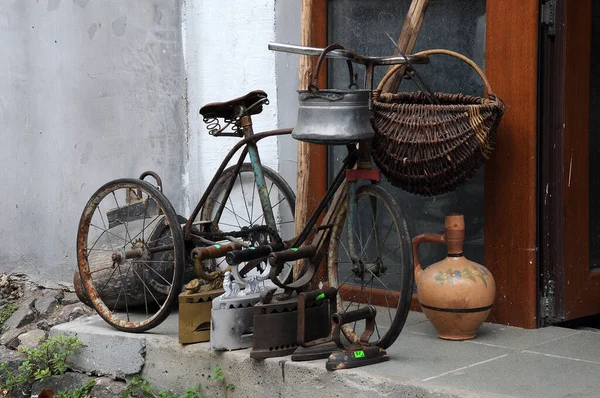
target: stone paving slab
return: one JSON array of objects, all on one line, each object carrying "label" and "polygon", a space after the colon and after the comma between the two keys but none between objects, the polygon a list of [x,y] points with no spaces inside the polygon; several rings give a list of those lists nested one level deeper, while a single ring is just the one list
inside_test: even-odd
[{"label": "stone paving slab", "polygon": [[[145,334],[130,334],[116,331],[96,316],[81,319],[53,328],[52,333],[75,333],[86,340],[88,347],[76,360],[76,364],[94,364],[115,362],[130,369],[129,374],[139,368],[143,377],[160,387],[180,392],[200,382],[209,397],[222,391],[222,385],[208,378],[217,364],[223,368],[227,381],[236,385],[236,389],[228,394],[228,398],[243,397],[275,396],[316,398],[321,397],[489,397],[564,397],[568,396],[597,397],[600,390],[600,361],[592,360],[600,348],[600,334],[554,327],[534,330],[487,324],[483,326],[477,339],[463,342],[451,342],[438,339],[433,328],[422,314],[410,312],[405,328],[396,343],[388,351],[391,361],[367,367],[333,372],[325,370],[325,360],[296,363],[285,357],[256,361],[249,357],[249,349],[229,352],[212,352],[208,343],[182,345],[178,343],[178,318],[175,312],[161,325]],[[119,373],[111,369],[113,375]]]}]

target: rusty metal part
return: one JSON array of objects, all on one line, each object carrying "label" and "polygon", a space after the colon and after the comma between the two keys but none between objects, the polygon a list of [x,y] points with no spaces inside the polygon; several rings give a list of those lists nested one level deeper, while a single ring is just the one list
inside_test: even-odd
[{"label": "rusty metal part", "polygon": [[[332,340],[337,345],[338,349],[329,356],[326,366],[327,370],[333,370],[353,368],[377,363],[389,360],[387,353],[384,349],[377,346],[370,345],[368,341],[375,328],[375,321],[377,310],[371,304],[359,309],[342,313],[335,313],[332,317],[333,328],[332,333]],[[358,342],[345,346],[341,339],[341,331],[344,324],[355,322],[365,320],[365,328]]]},{"label": "rusty metal part", "polygon": [[[141,174],[139,178],[140,180],[144,180],[147,176],[152,176],[155,180],[157,185],[156,185],[159,191],[163,192],[163,188],[162,181],[158,174],[152,171],[146,171]],[[141,197],[141,190],[138,190],[138,196]]]},{"label": "rusty metal part", "polygon": [[191,255],[194,260],[195,272],[198,277],[207,281],[211,281],[218,277],[206,271],[202,263],[204,260],[222,257],[232,250],[238,250],[242,247],[240,243],[236,242],[233,242],[228,244],[217,244],[206,247],[197,247],[192,250]]},{"label": "rusty metal part", "polygon": [[209,184],[200,200],[185,225],[184,230],[184,237],[186,241],[191,240],[192,234],[192,224],[200,212],[206,201],[210,193],[214,187],[222,173],[224,171],[231,159],[239,149],[243,147],[250,142],[256,142],[264,138],[281,135],[291,134],[292,129],[280,129],[278,130],[273,130],[252,135],[243,139],[236,144],[225,157],[215,175]]},{"label": "rusty metal part", "polygon": [[91,308],[94,308],[92,303],[91,302],[85,294],[82,283],[80,275],[78,271],[75,271],[74,274],[73,278],[74,290],[79,300],[87,306]]},{"label": "rusty metal part", "polygon": [[122,263],[125,259],[140,258],[144,256],[144,252],[142,248],[137,248],[135,249],[129,250],[121,252],[114,252],[111,257],[113,262],[120,263]]},{"label": "rusty metal part", "polygon": [[[298,297],[294,297],[284,301],[274,301],[268,304],[261,302],[254,306],[254,325],[253,348],[250,354],[252,358],[261,359],[292,354],[298,348]],[[305,331],[304,338],[308,341],[316,340],[325,336],[330,332],[329,321],[329,306],[318,302],[313,306],[305,308]]]},{"label": "rusty metal part", "polygon": [[150,218],[158,216],[160,213],[159,207],[156,201],[151,197],[141,200],[141,194],[131,194],[132,190],[130,189],[126,198],[126,204],[118,208],[113,209],[106,211],[106,216],[108,223],[108,228],[110,229],[122,224],[122,220],[126,218],[130,222],[143,219],[144,218]]},{"label": "rusty metal part", "polygon": [[201,286],[200,281],[197,279],[193,279],[193,280],[187,283],[184,288],[185,288],[185,292],[189,294],[196,293],[200,290]]},{"label": "rusty metal part", "polygon": [[253,344],[250,354],[251,358],[260,359],[289,355],[293,353],[297,347],[297,297],[285,301],[273,302],[267,304],[259,303],[254,306],[253,325],[254,323]]},{"label": "rusty metal part", "polygon": [[[136,179],[119,179],[108,183],[99,188],[88,201],[80,219],[77,236],[77,258],[82,287],[82,291],[101,317],[117,329],[129,332],[142,332],[155,326],[166,318],[174,302],[177,298],[177,292],[181,287],[182,278],[184,269],[184,259],[183,254],[184,244],[176,213],[168,200],[157,188],[147,182]],[[137,264],[130,264],[126,270],[121,270],[121,266],[117,263],[116,270],[125,271],[125,275],[119,274],[118,278],[122,281],[118,293],[123,294],[125,303],[125,315],[115,311],[115,306],[107,306],[97,289],[105,286],[95,286],[92,274],[96,271],[90,270],[88,246],[88,236],[92,223],[92,219],[102,200],[108,195],[122,188],[126,193],[142,188],[157,204],[164,214],[163,223],[168,233],[167,237],[172,240],[173,279],[168,284],[168,294],[160,296],[161,290],[156,293],[152,293],[153,285],[145,283],[137,269]],[[142,293],[155,294],[159,299],[154,299],[158,305],[155,313],[149,313],[146,305],[146,313],[141,315],[145,319],[130,316],[127,297],[135,290],[134,282],[143,284]],[[126,280],[130,271],[138,277],[134,281],[128,282]],[[116,264],[109,257],[109,267]],[[145,257],[147,250],[142,250]],[[127,255],[121,254],[121,259]],[[134,246],[136,242],[129,242]]]},{"label": "rusty metal part", "polygon": [[337,350],[331,353],[326,363],[326,370],[334,370],[347,369],[365,366],[390,360],[386,351],[382,348],[375,346],[369,346],[353,345],[341,350]]},{"label": "rusty metal part", "polygon": [[352,182],[362,180],[368,180],[380,182],[381,180],[381,171],[377,169],[351,169],[346,171],[346,181]]},{"label": "rusty metal part", "polygon": [[[307,245],[299,248],[293,247],[287,250],[270,254],[268,258],[271,266],[270,277],[271,281],[276,285],[288,291],[293,290],[299,291],[311,282],[312,278],[316,272],[317,266],[313,259],[317,252],[317,247],[313,245]],[[307,261],[301,276],[291,283],[286,284],[279,281],[277,277],[281,272],[283,265],[287,262],[298,260],[299,259],[310,259],[311,261]]]},{"label": "rusty metal part", "polygon": [[[323,289],[315,290],[308,292],[303,292],[298,295],[298,317],[297,336],[298,348],[291,357],[292,361],[303,361],[327,358],[337,347],[332,338],[332,330],[331,317],[335,312],[337,308],[336,301],[337,293],[337,289],[330,287]],[[307,310],[317,306],[324,306],[323,310],[316,315],[319,317],[307,318]],[[323,334],[314,338],[314,330],[319,331]],[[308,340],[308,335],[310,331],[313,336],[313,340]]]}]

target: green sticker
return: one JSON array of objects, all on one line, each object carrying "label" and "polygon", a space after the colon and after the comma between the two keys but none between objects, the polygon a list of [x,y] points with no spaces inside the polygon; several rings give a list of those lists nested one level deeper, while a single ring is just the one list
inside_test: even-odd
[{"label": "green sticker", "polygon": [[221,245],[217,244],[215,244],[214,247],[218,249],[222,248],[221,247]]},{"label": "green sticker", "polygon": [[323,293],[319,294],[316,298],[316,302],[317,301],[321,300],[325,298],[325,294]]},{"label": "green sticker", "polygon": [[298,248],[290,248],[290,250],[296,252],[294,251],[298,251]]},{"label": "green sticker", "polygon": [[249,247],[249,250],[255,250],[255,247]]},{"label": "green sticker", "polygon": [[365,356],[365,354],[363,350],[358,350],[360,351],[355,351],[354,353],[354,357],[357,358],[364,358]]}]

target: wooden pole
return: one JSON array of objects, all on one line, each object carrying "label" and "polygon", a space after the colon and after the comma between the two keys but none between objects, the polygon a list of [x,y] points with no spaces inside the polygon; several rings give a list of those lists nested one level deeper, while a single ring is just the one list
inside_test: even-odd
[{"label": "wooden pole", "polygon": [[[412,53],[422,25],[425,13],[427,9],[430,0],[413,0],[404,23],[400,37],[397,43],[399,48],[406,54]],[[384,86],[382,92],[397,92],[399,88],[404,72],[404,68],[401,68],[396,74],[389,79]],[[394,55],[399,55],[398,49],[394,50]],[[388,70],[392,68],[392,65]]]},{"label": "wooden pole", "polygon": [[[297,184],[296,195],[295,230],[296,236],[301,232],[320,199],[324,196],[326,189],[326,147],[322,145],[311,144],[299,141],[298,145]],[[301,7],[301,45],[320,47],[326,47],[326,20],[327,0],[302,0]],[[314,60],[308,56],[301,56],[299,70],[299,89],[307,89],[309,84]],[[319,83],[324,87],[326,76],[326,68],[321,68]],[[294,267],[294,279],[302,269],[303,261],[298,261]],[[321,280],[325,277],[326,271],[320,268],[318,274]]]}]

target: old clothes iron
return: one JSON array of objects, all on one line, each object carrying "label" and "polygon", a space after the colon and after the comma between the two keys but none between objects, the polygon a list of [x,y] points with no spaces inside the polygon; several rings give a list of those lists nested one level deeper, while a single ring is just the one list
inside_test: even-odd
[{"label": "old clothes iron", "polygon": [[223,285],[225,293],[214,300],[211,313],[211,331],[210,344],[212,349],[217,350],[232,350],[251,347],[253,342],[253,321],[254,311],[253,306],[258,303],[260,299],[259,295],[260,291],[259,283],[268,277],[254,276],[245,278],[244,282],[246,286],[244,290],[240,290],[238,282],[234,281],[233,276],[230,272],[226,272],[225,275]]},{"label": "old clothes iron", "polygon": [[[330,370],[347,369],[369,365],[389,360],[387,353],[384,349],[374,345],[370,345],[368,341],[374,330],[375,326],[376,308],[370,304],[357,310],[343,313],[337,313],[332,316],[332,321],[334,325],[332,335],[332,339],[339,348],[330,355],[326,364],[326,369]],[[365,319],[365,328],[360,338],[358,343],[347,345],[342,344],[340,333],[343,325],[355,322]]]},{"label": "old clothes iron", "polygon": [[224,290],[218,289],[207,291],[203,291],[199,290],[195,292],[192,290],[187,289],[179,295],[179,342],[182,344],[205,342],[210,340],[211,311],[213,300],[225,292]]},{"label": "old clothes iron", "polygon": [[[255,359],[260,359],[290,355],[298,348],[298,296],[285,299],[286,295],[281,295],[284,299],[273,298],[274,289],[261,294],[261,301],[254,306],[254,325],[253,346],[250,356]],[[329,307],[321,303],[305,309],[305,318],[308,322],[303,334],[306,341],[312,341],[327,335],[329,331],[328,323]]]},{"label": "old clothes iron", "polygon": [[[291,357],[292,361],[306,361],[327,358],[334,351],[338,348],[336,344],[332,339],[331,317],[335,312],[337,307],[336,305],[337,289],[332,287],[324,289],[314,290],[310,292],[303,292],[298,295],[298,310],[297,341],[299,346]],[[321,310],[317,312],[308,310],[320,306]],[[308,335],[312,335],[313,339],[309,339]],[[320,332],[320,336],[316,336],[318,331]]]}]

